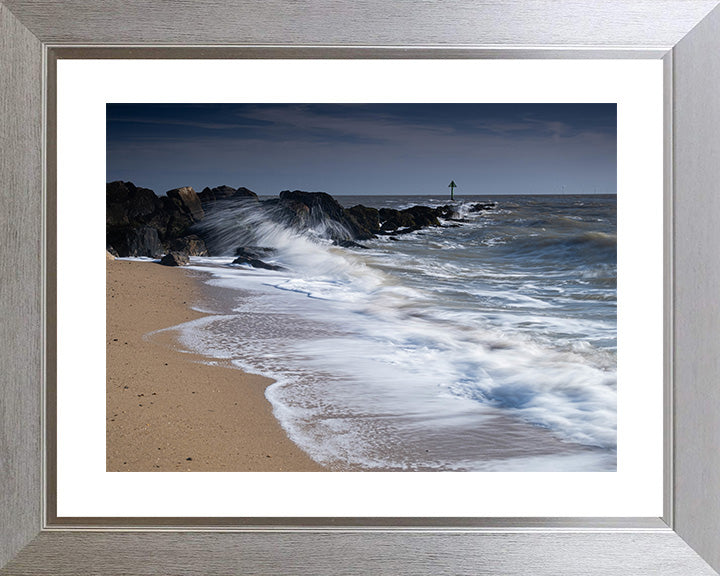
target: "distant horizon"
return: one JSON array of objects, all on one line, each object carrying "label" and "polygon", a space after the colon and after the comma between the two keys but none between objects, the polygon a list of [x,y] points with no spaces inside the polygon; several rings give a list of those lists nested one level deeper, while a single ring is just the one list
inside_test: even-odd
[{"label": "distant horizon", "polygon": [[[476,197],[511,196],[616,196],[617,192],[607,193],[596,192],[578,193],[499,193],[467,194],[463,195],[456,192],[455,199],[461,199],[464,197]],[[425,197],[440,197],[447,196],[450,201],[449,193],[445,195],[439,194],[404,194],[400,193],[392,194],[353,194],[327,193],[334,197],[365,196],[376,196],[380,197],[397,196],[405,196],[412,197],[416,196]],[[269,197],[274,196],[269,194],[258,194],[259,197]],[[325,192],[323,191],[305,191],[308,192]]]},{"label": "distant horizon", "polygon": [[111,104],[106,105],[107,181],[131,181],[160,195],[178,187],[191,186],[197,190],[220,185],[243,186],[262,196],[273,196],[286,189],[326,192],[334,196],[411,195],[429,196],[446,194],[451,179],[457,183],[456,195],[480,195],[617,194],[617,112],[615,104]]},{"label": "distant horizon", "polygon": [[[524,193],[520,192],[510,193],[494,193],[462,194],[455,191],[454,196],[458,199],[465,197],[500,196],[605,196],[609,195],[616,196],[617,192],[558,192],[536,193]],[[414,196],[441,197],[446,196],[450,199],[449,193],[440,194],[440,193],[397,193],[384,194],[342,193],[328,192],[324,190],[301,190],[305,192],[316,193],[326,193],[334,197],[363,196]],[[108,183],[118,181],[129,182],[139,188],[151,189],[158,196],[163,196],[173,188],[160,192],[139,183],[132,179],[119,179],[117,180],[108,180]],[[231,187],[236,189],[243,187],[257,194],[258,197],[272,197],[277,196],[282,192],[288,190],[294,191],[301,189],[293,187],[284,189],[274,193],[260,193],[245,186],[235,187]],[[202,192],[205,188],[215,188],[223,186],[231,186],[228,184],[219,184],[214,186],[190,186],[198,193]],[[175,187],[177,188],[188,187],[188,185]]]}]

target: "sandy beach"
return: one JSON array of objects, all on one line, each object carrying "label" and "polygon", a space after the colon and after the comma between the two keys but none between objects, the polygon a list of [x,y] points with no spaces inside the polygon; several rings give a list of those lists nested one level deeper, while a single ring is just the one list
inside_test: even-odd
[{"label": "sandy beach", "polygon": [[319,471],[324,469],[312,460],[289,439],[273,415],[271,406],[264,396],[265,389],[273,380],[228,367],[203,364],[204,358],[174,350],[170,334],[144,340],[145,334],[204,316],[189,307],[201,299],[201,284],[192,271],[162,266],[156,263],[108,260],[107,265],[107,395],[106,399],[107,441],[106,467],[108,471]]}]

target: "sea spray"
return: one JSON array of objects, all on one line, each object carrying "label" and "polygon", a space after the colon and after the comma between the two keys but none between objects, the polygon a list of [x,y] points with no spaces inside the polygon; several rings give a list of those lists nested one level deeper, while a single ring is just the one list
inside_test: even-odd
[{"label": "sea spray", "polygon": [[196,225],[196,230],[200,232],[214,255],[231,255],[238,246],[259,245],[269,245],[275,242],[282,242],[283,231],[293,232],[295,237],[325,239],[336,242],[368,237],[372,236],[350,218],[337,201],[327,194],[284,191],[279,197],[260,201],[253,199],[214,202],[208,209],[205,219]]}]

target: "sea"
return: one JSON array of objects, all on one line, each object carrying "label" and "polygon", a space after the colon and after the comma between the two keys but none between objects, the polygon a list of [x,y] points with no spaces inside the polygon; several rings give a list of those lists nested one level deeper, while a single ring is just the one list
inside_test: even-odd
[{"label": "sea", "polygon": [[[191,258],[191,268],[202,272],[208,295],[196,308],[210,315],[172,328],[180,349],[275,380],[265,393],[287,435],[318,463],[334,471],[616,471],[617,457],[617,252],[615,195],[500,195],[455,198],[457,218],[414,232],[362,241],[363,248],[334,246],[322,225],[302,232],[269,220],[249,209],[237,210],[225,235],[227,256]],[[439,206],[451,203],[448,198],[424,196],[335,196],[344,207],[362,205],[403,209],[414,205]],[[249,243],[275,250],[263,260],[282,268],[273,271],[232,263],[235,246]],[[493,210],[471,211],[476,202],[495,204]]]}]

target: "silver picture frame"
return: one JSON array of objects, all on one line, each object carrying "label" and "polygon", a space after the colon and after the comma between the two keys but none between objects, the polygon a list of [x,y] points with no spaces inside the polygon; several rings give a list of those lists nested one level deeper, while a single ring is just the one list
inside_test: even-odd
[{"label": "silver picture frame", "polygon": [[[366,2],[309,0],[302,3],[205,0],[201,1],[81,0],[52,1],[0,0],[0,314],[0,571],[1,575],[40,574],[498,574],[713,575],[720,569],[720,340],[720,261],[716,252],[720,242],[720,151],[720,1],[714,0],[551,1],[489,0]],[[434,518],[97,519],[57,518],[54,499],[55,439],[53,312],[55,146],[54,135],[54,69],[59,58],[120,58],[662,58],[665,74],[665,498],[662,518]]]}]

